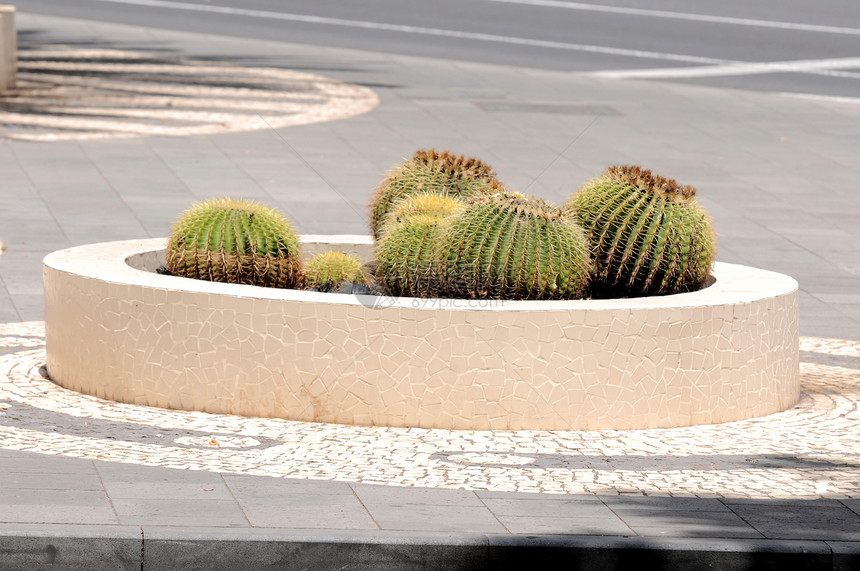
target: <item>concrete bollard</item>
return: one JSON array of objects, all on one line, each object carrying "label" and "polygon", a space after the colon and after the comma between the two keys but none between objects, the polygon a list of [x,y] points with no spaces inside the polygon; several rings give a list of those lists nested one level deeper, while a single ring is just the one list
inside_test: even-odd
[{"label": "concrete bollard", "polygon": [[15,7],[10,5],[0,5],[0,92],[15,89],[17,62],[17,43],[16,30],[14,22]]}]

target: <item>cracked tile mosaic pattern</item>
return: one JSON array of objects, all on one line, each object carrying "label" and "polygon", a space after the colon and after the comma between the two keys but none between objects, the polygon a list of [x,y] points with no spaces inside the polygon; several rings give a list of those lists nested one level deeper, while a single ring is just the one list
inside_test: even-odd
[{"label": "cracked tile mosaic pattern", "polygon": [[3,136],[12,139],[35,141],[83,140],[151,136],[186,136],[270,129],[346,118],[373,110],[380,100],[371,89],[302,72],[273,68],[243,67],[222,62],[163,56],[126,50],[94,49],[57,45],[45,47],[24,42],[19,52],[16,89],[5,95],[0,103],[0,124],[4,125]]},{"label": "cracked tile mosaic pattern", "polygon": [[160,275],[131,268],[124,259],[164,247],[161,240],[86,245],[50,254],[45,261],[47,360],[52,379],[66,388],[112,400],[176,409],[348,424],[458,429],[618,429],[669,427],[739,420],[790,408],[798,399],[796,282],[789,277],[742,266],[719,264],[716,284],[703,291],[660,298],[550,302],[500,302],[498,307],[426,307],[405,297],[379,309],[353,296],[220,284]]},{"label": "cracked tile mosaic pattern", "polygon": [[58,387],[43,376],[45,358],[42,322],[0,324],[0,449],[163,467],[290,478],[458,489],[576,494],[580,493],[765,498],[860,498],[860,410],[860,343],[833,339],[800,338],[802,398],[791,410],[755,419],[695,427],[620,431],[480,431],[350,426],[177,411],[107,401]]}]

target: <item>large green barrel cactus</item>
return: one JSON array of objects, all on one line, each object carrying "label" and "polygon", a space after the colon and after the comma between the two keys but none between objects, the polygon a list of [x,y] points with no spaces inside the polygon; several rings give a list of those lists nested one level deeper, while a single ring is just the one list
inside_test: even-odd
[{"label": "large green barrel cactus", "polygon": [[573,218],[565,215],[561,209],[544,201],[509,192],[501,192],[491,196],[476,198],[463,211],[449,219],[439,245],[445,294],[458,297],[516,299],[569,299],[584,297],[590,276],[590,261],[588,247],[584,233]]},{"label": "large green barrel cactus", "polygon": [[454,155],[446,151],[441,153],[431,149],[416,151],[412,158],[391,171],[378,186],[371,203],[371,229],[375,238],[379,237],[384,222],[393,207],[399,200],[408,195],[422,193],[431,193],[446,194],[457,197],[466,197],[490,192],[488,187],[497,181],[495,173],[490,166],[475,158]]},{"label": "large green barrel cactus", "polygon": [[377,280],[389,295],[413,297],[431,297],[438,294],[440,285],[438,238],[448,219],[464,207],[461,201],[448,196],[424,193],[400,199],[386,220],[385,231],[377,242]]},{"label": "large green barrel cactus", "polygon": [[715,253],[715,236],[708,216],[695,199],[696,190],[689,186],[679,186],[675,180],[664,178],[637,166],[612,166],[600,177],[589,182],[567,204],[589,236],[596,267],[594,293],[602,297],[661,295],[695,290],[702,287],[708,277]]},{"label": "large green barrel cactus", "polygon": [[273,209],[251,201],[226,198],[197,203],[181,215],[169,237],[167,251],[167,268],[173,275],[213,281],[285,288],[295,287],[301,283],[302,277],[298,239],[289,222],[279,213]]},{"label": "large green barrel cactus", "polygon": [[354,255],[335,251],[329,251],[316,254],[306,264],[305,276],[307,286],[322,291],[328,291],[337,289],[345,283],[362,284],[366,281],[362,273],[363,261]]}]

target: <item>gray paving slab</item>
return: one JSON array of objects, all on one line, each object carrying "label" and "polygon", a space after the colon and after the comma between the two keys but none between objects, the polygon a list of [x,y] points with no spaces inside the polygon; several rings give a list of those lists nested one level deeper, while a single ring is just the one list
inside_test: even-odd
[{"label": "gray paving slab", "polygon": [[66,489],[61,490],[47,489],[8,490],[4,488],[0,492],[0,511],[4,522],[36,523],[83,524],[107,525],[119,523],[108,496],[103,491]]},{"label": "gray paving slab", "polygon": [[390,486],[379,486],[355,484],[350,486],[360,500],[366,505],[372,506],[379,505],[403,505],[424,504],[438,506],[449,506],[453,505],[462,506],[480,507],[489,506],[486,501],[482,501],[475,492],[467,490],[461,490],[426,488],[405,488]]},{"label": "gray paving slab", "polygon": [[847,499],[845,500],[841,500],[841,503],[860,516],[860,500],[852,499]]},{"label": "gray paving slab", "polygon": [[95,474],[95,468],[92,461],[78,458],[71,458],[51,455],[31,454],[10,450],[0,449],[0,473],[3,477],[10,476],[22,474],[37,474],[46,476],[50,474],[54,474],[71,476],[79,474]]},{"label": "gray paving slab", "polygon": [[824,539],[848,541],[860,541],[860,515],[843,505],[797,505],[734,504],[731,509],[766,537],[774,539]]},{"label": "gray paving slab", "polygon": [[629,524],[634,533],[638,536],[643,537],[699,538],[744,539],[766,538],[766,536],[749,525],[725,525],[721,523],[703,522],[702,523],[671,525],[635,525]]},{"label": "gray paving slab", "polygon": [[638,536],[650,537],[762,538],[766,537],[756,527],[739,515],[730,511],[700,511],[692,510],[686,511],[670,510],[664,511],[657,508],[647,510],[641,509],[615,512]]},{"label": "gray paving slab", "polygon": [[557,495],[525,494],[521,492],[497,491],[477,490],[474,492],[479,498],[486,499],[499,499],[522,500],[551,500],[556,499],[563,502],[582,501],[589,503],[593,502],[601,497],[590,494],[571,494]]},{"label": "gray paving slab", "polygon": [[281,495],[291,496],[296,495],[306,495],[310,496],[321,494],[328,496],[343,495],[354,497],[355,493],[351,485],[343,482],[337,482],[301,479],[287,479],[225,474],[222,478],[235,497],[241,501],[248,499],[258,499],[263,500]]},{"label": "gray paving slab", "polygon": [[[380,527],[361,503],[354,499],[346,496],[321,496],[311,501],[300,501],[301,496],[279,496],[276,500],[266,503],[243,501],[242,506],[244,514],[253,527],[275,527],[308,530],[330,529],[351,530],[376,530]],[[411,529],[409,528],[397,528],[393,529]]]},{"label": "gray paving slab", "polygon": [[669,515],[674,511],[694,513],[707,512],[728,512],[729,510],[724,500],[713,498],[667,497],[635,496],[600,496],[601,501],[607,505],[614,513],[619,514],[629,513],[633,515],[650,512]]},{"label": "gray paving slab", "polygon": [[40,470],[29,470],[25,472],[7,472],[4,470],[0,471],[3,481],[1,493],[26,490],[61,490],[104,491],[103,484],[95,471],[88,473],[79,472],[72,475],[67,473],[58,471],[44,472]]},{"label": "gray paving slab", "polygon": [[349,486],[332,482],[306,482],[298,481],[296,485],[268,482],[263,479],[257,479],[262,487],[254,489],[253,484],[247,488],[231,485],[232,493],[252,526],[257,527],[279,527],[301,529],[379,529],[365,507],[352,491]]},{"label": "gray paving slab", "polygon": [[381,530],[412,531],[451,531],[471,533],[504,533],[506,530],[497,517],[486,507],[454,505],[437,505],[418,503],[411,504],[401,503],[390,504],[386,503],[365,504],[365,506]]},{"label": "gray paving slab", "polygon": [[614,519],[615,515],[612,510],[596,498],[592,501],[584,500],[567,500],[565,496],[549,497],[544,496],[534,499],[484,498],[483,502],[485,506],[498,516],[525,516],[575,518],[587,520],[594,519]]},{"label": "gray paving slab", "polygon": [[[1,276],[0,279],[0,315],[9,316],[9,322],[14,322],[21,319],[20,314],[13,304]],[[0,354],[7,354],[16,351],[12,348],[0,348]],[[9,302],[5,306],[4,302]]]},{"label": "gray paving slab", "polygon": [[196,470],[168,469],[129,463],[106,462],[96,459],[93,464],[105,482],[142,482],[151,483],[162,482],[193,483],[203,485],[215,485],[222,481],[220,475],[212,472]]},{"label": "gray paving slab", "polygon": [[234,501],[234,497],[227,486],[220,482],[151,482],[134,480],[118,482],[104,479],[102,484],[104,489],[113,500],[151,500],[156,499],[160,501],[178,500],[187,501]]},{"label": "gray paving slab", "polygon": [[120,523],[126,525],[202,526],[211,527],[248,527],[249,523],[241,509],[233,499],[204,499],[197,497],[190,497],[185,499],[152,497],[154,498],[112,498],[112,504]]}]

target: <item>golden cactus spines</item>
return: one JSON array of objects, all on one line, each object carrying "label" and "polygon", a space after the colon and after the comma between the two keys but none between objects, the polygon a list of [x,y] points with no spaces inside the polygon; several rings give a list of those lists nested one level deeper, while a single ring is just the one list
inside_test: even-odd
[{"label": "golden cactus spines", "polygon": [[322,291],[328,291],[337,289],[345,283],[362,284],[366,283],[362,269],[363,263],[361,259],[354,255],[330,250],[330,251],[318,253],[311,258],[306,265],[305,276],[307,286]]},{"label": "golden cactus spines", "polygon": [[439,217],[443,218],[459,211],[463,206],[463,201],[458,198],[446,193],[430,193],[426,192],[412,195],[406,195],[393,204],[391,210],[386,217],[383,225],[384,229],[389,226],[407,222],[419,216]]}]

